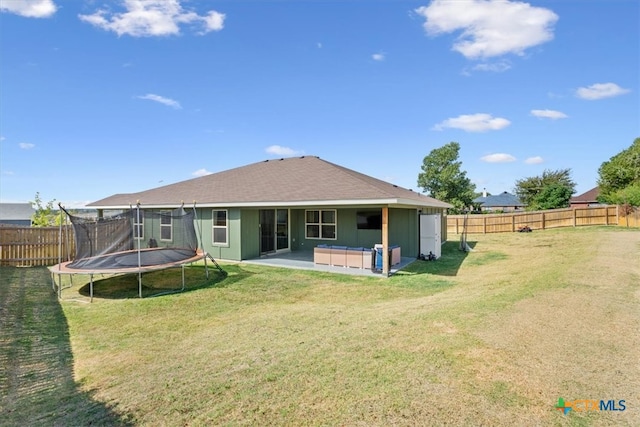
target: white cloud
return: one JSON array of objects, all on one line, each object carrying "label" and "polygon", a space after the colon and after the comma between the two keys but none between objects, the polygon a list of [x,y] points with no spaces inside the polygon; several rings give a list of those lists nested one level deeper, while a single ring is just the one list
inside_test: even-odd
[{"label": "white cloud", "polygon": [[202,35],[212,31],[221,31],[224,27],[224,21],[227,15],[212,10],[204,17],[199,18],[204,20],[205,27],[206,28],[202,31],[198,33]]},{"label": "white cloud", "polygon": [[65,201],[61,201],[60,204],[67,209],[82,209],[86,208],[88,204],[89,204],[96,200],[67,200]]},{"label": "white cloud", "polygon": [[225,15],[213,10],[204,15],[199,15],[192,11],[187,11],[182,8],[179,0],[123,0],[122,4],[127,11],[120,13],[113,12],[108,9],[101,9],[90,15],[78,15],[81,20],[108,31],[113,31],[120,36],[125,34],[136,37],[151,36],[164,36],[180,34],[180,26],[185,24],[192,25],[198,25],[201,29],[197,34],[205,34],[212,31],[221,31],[224,27]]},{"label": "white cloud", "polygon": [[12,171],[2,171],[2,174],[8,176],[13,176],[14,174],[14,172]]},{"label": "white cloud", "polygon": [[383,53],[376,53],[372,55],[372,59],[376,61],[384,61],[385,59],[385,54]]},{"label": "white cloud", "polygon": [[323,47],[323,46],[321,42],[317,42],[316,45],[317,48],[320,49]]},{"label": "white cloud", "polygon": [[540,164],[544,162],[544,160],[542,157],[538,156],[534,156],[534,157],[527,158],[525,161],[526,164]]},{"label": "white cloud", "polygon": [[192,176],[200,177],[212,174],[212,172],[208,171],[204,168],[202,168],[197,170],[192,173]]},{"label": "white cloud", "polygon": [[13,13],[24,17],[33,18],[44,18],[52,16],[56,12],[57,8],[53,0],[2,0],[0,3],[0,11],[4,12]]},{"label": "white cloud", "polygon": [[536,116],[534,117],[553,119],[553,120],[566,118],[568,117],[566,114],[559,111],[558,111],[546,109],[544,110],[531,110],[531,115]]},{"label": "white cloud", "polygon": [[294,150],[288,147],[284,147],[279,145],[271,145],[265,149],[266,152],[273,155],[282,156],[294,156],[303,154],[303,152],[302,151]]},{"label": "white cloud", "polygon": [[587,87],[582,87],[578,88],[576,92],[576,96],[582,99],[589,100],[596,100],[604,98],[613,97],[625,94],[631,90],[622,88],[614,83],[598,83]]},{"label": "white cloud", "polygon": [[517,161],[515,157],[509,154],[503,153],[497,153],[488,155],[482,157],[481,160],[488,163],[505,163]]},{"label": "white cloud", "polygon": [[147,94],[142,96],[138,96],[137,98],[146,100],[150,100],[156,102],[169,106],[175,109],[180,109],[182,108],[179,102],[172,99],[163,97],[155,94]]},{"label": "white cloud", "polygon": [[21,149],[28,150],[33,149],[35,146],[35,144],[29,143],[20,143],[18,144]]},{"label": "white cloud", "polygon": [[497,73],[506,71],[511,68],[511,62],[505,60],[492,63],[484,63],[478,64],[473,67],[473,70],[478,71],[497,72]]},{"label": "white cloud", "polygon": [[553,11],[517,1],[500,1],[470,0],[466,1],[434,0],[430,5],[417,8],[415,12],[426,19],[424,29],[430,35],[437,35],[459,31],[461,32],[452,49],[470,59],[494,57],[510,53],[522,55],[526,49],[552,40],[554,36],[551,28],[559,18]]},{"label": "white cloud", "polygon": [[441,130],[448,128],[462,129],[468,132],[482,132],[492,130],[500,130],[510,125],[510,121],[504,118],[499,117],[495,118],[489,114],[483,113],[476,113],[478,114],[466,115],[462,115],[455,118],[450,118],[434,126],[432,130]]}]

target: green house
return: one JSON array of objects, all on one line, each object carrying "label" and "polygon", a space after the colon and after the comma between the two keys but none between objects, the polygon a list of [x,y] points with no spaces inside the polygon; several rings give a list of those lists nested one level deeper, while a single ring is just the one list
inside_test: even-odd
[{"label": "green house", "polygon": [[[340,166],[313,156],[305,156],[264,161],[136,193],[114,195],[87,205],[99,211],[129,208],[138,204],[141,209],[167,210],[182,206],[196,209],[196,227],[200,235],[202,248],[216,259],[241,261],[281,252],[296,251],[312,251],[315,246],[322,244],[372,248],[376,244],[400,246],[405,256],[417,256],[419,251],[419,214],[445,214],[449,204]],[[446,241],[446,221],[442,221],[441,240]]]}]

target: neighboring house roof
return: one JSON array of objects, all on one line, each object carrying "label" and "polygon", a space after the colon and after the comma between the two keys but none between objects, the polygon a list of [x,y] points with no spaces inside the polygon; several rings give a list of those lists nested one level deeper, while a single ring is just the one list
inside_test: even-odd
[{"label": "neighboring house roof", "polygon": [[30,203],[0,203],[0,221],[19,220],[28,220],[30,221],[33,215],[36,211],[35,210]]},{"label": "neighboring house roof", "polygon": [[323,160],[315,156],[268,160],[160,187],[136,193],[114,195],[87,205],[96,208],[126,208],[139,202],[143,205],[165,207],[196,202],[198,206],[236,207],[247,206],[282,206],[379,204],[421,206],[447,208],[451,205],[411,190],[403,188]]},{"label": "neighboring house roof", "polygon": [[597,198],[600,192],[599,187],[597,186],[579,195],[575,196],[570,199],[570,203],[598,203]]},{"label": "neighboring house roof", "polygon": [[491,195],[483,197],[479,197],[473,200],[474,203],[478,203],[482,205],[482,207],[523,207],[525,206],[516,196],[505,191],[498,195]]}]

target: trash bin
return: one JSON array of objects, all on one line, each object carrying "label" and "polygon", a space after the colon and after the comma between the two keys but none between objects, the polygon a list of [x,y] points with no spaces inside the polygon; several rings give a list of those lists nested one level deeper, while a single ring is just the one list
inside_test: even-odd
[{"label": "trash bin", "polygon": [[375,269],[380,270],[384,269],[383,268],[383,248],[382,244],[376,244],[374,245],[375,255],[375,259],[374,266],[375,264]]}]

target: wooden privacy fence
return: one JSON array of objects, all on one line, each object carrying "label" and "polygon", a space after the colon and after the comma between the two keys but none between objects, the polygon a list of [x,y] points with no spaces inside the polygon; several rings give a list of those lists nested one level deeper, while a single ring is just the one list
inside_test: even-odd
[{"label": "wooden privacy fence", "polygon": [[[632,214],[621,216],[617,205],[610,206],[579,208],[571,208],[540,211],[497,214],[471,214],[466,217],[466,233],[488,233],[511,232],[517,231],[526,226],[534,230],[538,230],[562,227],[572,227],[594,225],[617,225],[633,227],[640,227],[640,212],[636,209]],[[448,215],[447,220],[447,233],[462,233],[465,226],[465,215]]]},{"label": "wooden privacy fence", "polygon": [[67,254],[75,254],[73,229],[69,226],[64,226],[62,230],[58,227],[0,227],[0,266],[45,266],[57,264],[62,256],[61,261],[69,261]]},{"label": "wooden privacy fence", "polygon": [[[629,227],[640,227],[640,208],[626,215],[622,214],[618,206],[548,210],[544,211],[501,214],[483,214],[469,215],[466,220],[466,232],[471,233],[517,232],[521,227],[527,226],[534,230],[562,227],[571,227],[593,225],[615,225]],[[74,232],[72,226],[56,227],[0,227],[0,266],[47,266],[70,260],[75,254]],[[447,232],[458,234],[464,230],[465,215],[448,215],[447,220]]]}]

